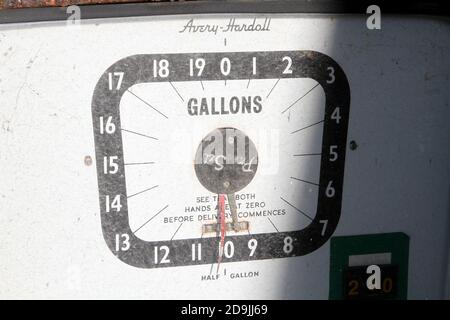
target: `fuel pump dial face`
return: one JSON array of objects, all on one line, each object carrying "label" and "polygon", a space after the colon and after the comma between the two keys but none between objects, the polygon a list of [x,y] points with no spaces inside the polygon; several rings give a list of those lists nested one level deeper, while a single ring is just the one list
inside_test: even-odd
[{"label": "fuel pump dial face", "polygon": [[143,54],[126,57],[116,62],[100,76],[93,96],[92,107],[102,227],[105,240],[111,251],[123,262],[139,268],[166,267],[292,257],[308,254],[322,246],[334,232],[340,216],[350,97],[348,82],[341,67],[329,56],[313,51],[271,51],[265,52],[239,52],[168,54]]}]

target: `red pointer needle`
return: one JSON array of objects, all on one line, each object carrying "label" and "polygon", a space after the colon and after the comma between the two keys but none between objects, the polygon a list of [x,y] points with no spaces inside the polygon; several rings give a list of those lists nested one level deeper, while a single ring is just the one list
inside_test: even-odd
[{"label": "red pointer needle", "polygon": [[222,259],[224,247],[225,235],[226,231],[225,214],[225,195],[223,194],[219,194],[218,197],[219,206],[220,228],[220,237],[221,235],[219,250],[218,264],[217,271],[218,272],[220,264]]}]

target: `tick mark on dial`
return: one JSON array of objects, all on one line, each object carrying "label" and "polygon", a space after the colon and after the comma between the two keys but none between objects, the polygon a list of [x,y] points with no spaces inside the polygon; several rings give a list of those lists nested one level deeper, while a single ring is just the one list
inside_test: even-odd
[{"label": "tick mark on dial", "polygon": [[322,154],[320,153],[311,153],[307,154],[295,154],[292,156],[296,157],[309,156],[319,156]]},{"label": "tick mark on dial", "polygon": [[313,221],[313,218],[312,218],[307,214],[293,205],[282,197],[280,197],[280,199],[293,208],[302,214],[310,220]]},{"label": "tick mark on dial", "polygon": [[158,187],[158,185],[156,185],[154,186],[141,191],[128,196],[127,197],[128,199],[132,197],[143,193],[149,191]]},{"label": "tick mark on dial", "polygon": [[159,139],[151,136],[150,136],[137,132],[121,128],[122,131],[130,133],[144,137],[149,138],[154,140],[158,140]]},{"label": "tick mark on dial", "polygon": [[171,242],[175,236],[183,224],[185,222],[182,222],[176,230],[174,234],[172,236],[170,240]]},{"label": "tick mark on dial", "polygon": [[283,114],[296,104],[298,102],[311,92],[318,86],[320,85],[318,84],[317,84],[309,90],[299,98],[296,100],[289,106],[284,110],[281,113]]},{"label": "tick mark on dial", "polygon": [[319,184],[305,180],[293,177],[289,177],[292,179],[306,183],[311,184],[317,186],[319,186]]},{"label": "tick mark on dial", "polygon": [[177,94],[182,101],[184,102],[184,99],[176,88],[173,84],[173,83],[169,81],[169,83]]},{"label": "tick mark on dial", "polygon": [[138,228],[134,231],[133,232],[134,234],[142,228],[148,223],[152,220],[162,212],[166,209],[167,209],[169,205],[167,205],[159,211],[154,215]]},{"label": "tick mark on dial", "polygon": [[161,115],[167,119],[168,119],[168,117],[160,111],[151,105],[146,101],[141,98],[128,89],[127,88],[127,92],[128,92],[134,96],[148,106]]},{"label": "tick mark on dial", "polygon": [[272,225],[275,229],[278,233],[280,231],[278,229],[269,217],[267,217],[267,218]]},{"label": "tick mark on dial", "polygon": [[270,95],[274,89],[277,85],[278,83],[281,79],[280,77],[275,83],[271,89],[266,97],[267,98],[269,98]]},{"label": "tick mark on dial", "polygon": [[142,165],[155,164],[155,162],[140,162],[136,163],[124,163],[125,166],[131,166],[138,165]]},{"label": "tick mark on dial", "polygon": [[306,129],[322,123],[325,121],[323,120],[320,121],[312,124],[299,129],[292,132],[290,133],[293,134]]}]

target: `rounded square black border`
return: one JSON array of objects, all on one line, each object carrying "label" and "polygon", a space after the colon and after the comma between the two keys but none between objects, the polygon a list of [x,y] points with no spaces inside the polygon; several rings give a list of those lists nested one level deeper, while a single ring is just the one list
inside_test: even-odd
[{"label": "rounded square black border", "polygon": [[[166,241],[146,242],[135,236],[129,226],[126,198],[126,186],[123,159],[122,137],[120,127],[120,101],[124,92],[133,85],[141,83],[162,82],[252,79],[309,78],[319,82],[325,93],[325,115],[322,142],[322,155],[328,154],[329,145],[338,145],[339,159],[332,163],[322,156],[321,161],[319,192],[316,215],[310,225],[299,231],[232,236],[226,237],[235,244],[235,255],[223,262],[269,259],[305,255],[319,248],[331,237],[339,221],[342,196],[347,132],[350,103],[350,91],[348,82],[344,72],[336,62],[327,55],[314,51],[298,51],[232,52],[164,54],[142,54],[127,57],[118,61],[105,71],[96,86],[92,102],[92,110],[101,215],[103,235],[111,251],[121,260],[133,266],[146,268],[201,264],[209,264],[217,259],[217,238],[200,238]],[[189,59],[203,57],[207,62],[201,77],[191,77],[186,70]],[[153,60],[167,59],[172,67],[168,77],[161,79],[153,77]],[[118,156],[119,171],[113,176],[102,174],[103,158],[106,154]],[[166,246],[170,248],[170,263],[162,265],[152,262],[152,250],[156,246]],[[121,195],[123,210],[113,214],[104,212],[106,194],[112,196]],[[115,133],[110,135],[99,135],[99,116],[111,116],[117,128]],[[122,72],[127,69],[120,89],[111,91],[108,88],[108,72]],[[127,234],[130,239],[130,249],[126,251],[115,251],[115,238],[117,234]],[[225,57],[231,60],[232,70],[229,75],[223,76],[219,71],[219,61]],[[201,242],[204,261],[191,261],[192,245]],[[258,249],[252,257],[247,256],[247,241],[253,238],[259,242]],[[286,55],[292,58],[293,74],[282,74],[285,67],[281,62]],[[287,236],[293,239],[294,250],[287,255],[283,250],[284,241]],[[325,196],[326,187],[331,178],[337,195],[331,199]],[[339,125],[330,120],[332,113],[337,106],[341,107],[341,120]],[[253,57],[257,58],[260,74],[253,75],[251,62]],[[328,83],[330,67],[334,68],[335,80],[332,84]],[[327,220],[328,224],[323,235],[321,220]]]}]

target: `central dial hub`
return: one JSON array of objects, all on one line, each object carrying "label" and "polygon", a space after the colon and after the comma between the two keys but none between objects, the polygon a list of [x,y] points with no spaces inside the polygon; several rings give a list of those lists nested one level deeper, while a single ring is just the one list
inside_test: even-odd
[{"label": "central dial hub", "polygon": [[197,150],[194,164],[196,175],[202,185],[208,190],[217,194],[231,194],[240,191],[250,183],[256,173],[258,165],[258,155],[255,145],[245,133],[235,128],[228,127],[226,128],[217,128],[204,137],[200,143]]}]

